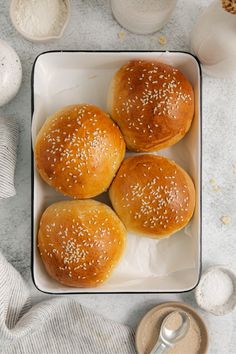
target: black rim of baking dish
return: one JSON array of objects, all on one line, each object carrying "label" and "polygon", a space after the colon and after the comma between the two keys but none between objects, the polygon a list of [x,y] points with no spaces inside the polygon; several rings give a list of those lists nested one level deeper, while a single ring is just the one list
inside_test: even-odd
[{"label": "black rim of baking dish", "polygon": [[[199,111],[200,127],[200,198],[199,202],[200,210],[199,212],[200,216],[200,223],[199,262],[200,260],[199,268],[199,272],[198,279],[195,285],[191,288],[186,290],[178,291],[108,291],[110,292],[103,291],[59,292],[53,292],[47,291],[40,289],[36,283],[34,275],[34,247],[35,243],[34,234],[34,154],[33,150],[32,133],[31,136],[31,268],[32,280],[35,286],[40,292],[51,295],[75,295],[92,294],[94,295],[107,294],[174,294],[186,293],[190,292],[196,288],[199,284],[202,272],[202,72],[200,62],[198,58],[190,52],[184,51],[174,51],[170,50],[169,53],[174,53],[187,54],[193,57],[198,64],[200,80],[199,86],[200,92],[200,107]],[[35,66],[39,57],[46,54],[57,53],[134,53],[164,53],[168,51],[142,50],[50,50],[41,53],[36,57],[32,67],[31,78],[31,126],[32,124],[34,109],[34,80]]]}]

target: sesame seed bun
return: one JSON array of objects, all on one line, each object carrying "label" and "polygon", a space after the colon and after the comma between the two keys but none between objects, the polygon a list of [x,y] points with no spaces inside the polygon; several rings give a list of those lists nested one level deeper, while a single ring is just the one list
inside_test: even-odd
[{"label": "sesame seed bun", "polygon": [[110,188],[109,193],[113,207],[125,225],[127,229],[146,236],[158,239],[169,236],[183,228],[190,220],[193,214],[195,205],[195,191],[193,183],[188,174],[179,166],[173,161],[161,156],[147,154],[128,158],[123,162]]},{"label": "sesame seed bun", "polygon": [[64,194],[72,197],[81,199],[93,197],[103,192],[108,188],[124,157],[125,151],[125,143],[123,138],[119,129],[106,113],[96,106],[85,104],[78,104],[65,107],[48,118],[41,129],[37,137],[35,145],[35,159],[37,168],[39,173],[45,182]]},{"label": "sesame seed bun", "polygon": [[183,74],[177,69],[169,65],[154,61],[133,60],[120,68],[113,78],[110,87],[108,95],[108,110],[114,120],[120,127],[129,150],[136,151],[153,151],[162,149],[174,144],[183,138],[190,128],[194,113],[194,95],[192,86]]},{"label": "sesame seed bun", "polygon": [[82,201],[65,201],[53,204],[46,209],[42,216],[38,233],[38,247],[42,260],[49,275],[58,282],[67,286],[76,287],[95,287],[100,285],[108,279],[123,254],[126,238],[126,232],[125,227],[110,207],[94,200],[84,200]]}]

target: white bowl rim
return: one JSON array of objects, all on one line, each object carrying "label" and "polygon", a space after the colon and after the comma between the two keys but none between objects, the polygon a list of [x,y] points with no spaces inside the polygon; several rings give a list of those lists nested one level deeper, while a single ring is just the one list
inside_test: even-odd
[{"label": "white bowl rim", "polygon": [[196,289],[195,290],[195,298],[198,305],[201,309],[209,313],[211,313],[217,316],[222,316],[234,311],[234,310],[236,306],[236,299],[233,305],[229,308],[228,309],[224,309],[224,308],[228,303],[227,301],[224,305],[216,306],[218,307],[207,308],[204,306],[201,305],[203,304],[199,301],[200,299],[200,292],[203,280],[206,276],[208,274],[218,269],[222,271],[228,275],[231,279],[233,283],[234,288],[234,292],[231,296],[236,296],[236,276],[234,272],[230,269],[229,270],[226,266],[218,264],[220,265],[217,265],[211,266],[204,272],[203,272],[199,283]]},{"label": "white bowl rim", "polygon": [[70,17],[71,13],[71,9],[70,0],[62,0],[66,3],[67,7],[67,12],[64,23],[61,28],[60,32],[58,34],[47,36],[41,37],[31,36],[25,32],[20,29],[15,20],[15,9],[16,1],[18,0],[11,0],[10,9],[10,18],[13,25],[16,30],[25,38],[30,41],[37,42],[43,42],[55,39],[58,39],[62,37],[65,30],[69,22]]}]

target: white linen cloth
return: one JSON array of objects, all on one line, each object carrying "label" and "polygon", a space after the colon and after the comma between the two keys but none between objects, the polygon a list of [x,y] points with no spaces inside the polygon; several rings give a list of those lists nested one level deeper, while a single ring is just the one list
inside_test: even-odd
[{"label": "white linen cloth", "polygon": [[0,353],[7,354],[78,354],[132,354],[136,353],[134,343],[134,335],[131,329],[123,325],[104,319],[100,316],[83,307],[76,301],[67,297],[57,297],[40,303],[31,307],[30,295],[26,285],[20,275],[6,260],[0,252]]},{"label": "white linen cloth", "polygon": [[0,200],[13,196],[16,194],[14,183],[14,177],[15,169],[17,154],[18,132],[18,127],[16,121],[12,118],[0,117]]}]

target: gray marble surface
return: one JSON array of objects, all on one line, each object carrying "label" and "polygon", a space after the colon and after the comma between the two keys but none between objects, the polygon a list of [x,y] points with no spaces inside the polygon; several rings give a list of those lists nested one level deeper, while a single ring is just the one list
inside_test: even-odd
[{"label": "gray marble surface", "polygon": [[[41,52],[52,49],[111,49],[115,50],[130,49],[155,50],[164,49],[189,51],[189,38],[192,27],[201,10],[208,4],[209,0],[179,0],[178,5],[171,19],[164,29],[157,33],[147,36],[140,36],[131,34],[125,31],[124,39],[119,38],[118,33],[124,30],[113,20],[108,0],[73,0],[71,21],[62,39],[53,42],[41,44],[30,43],[20,36],[11,25],[9,14],[9,7],[10,1],[0,0],[0,38],[9,42],[16,50],[20,57],[23,67],[23,82],[19,93],[13,101],[0,109],[0,116],[15,117],[20,125],[20,139],[18,159],[16,173],[16,184],[17,196],[0,202],[0,246],[7,259],[20,271],[31,287],[36,301],[48,297],[36,291],[31,280],[30,267],[31,237],[31,182],[30,139],[31,112],[30,101],[31,97],[30,86],[30,77],[32,64],[36,56]],[[236,79],[222,80],[211,78],[204,75],[203,90],[203,269],[214,264],[223,264],[236,272],[236,178],[236,122]],[[178,299],[196,307],[193,293],[178,295],[78,295],[77,300],[107,317],[129,325],[135,328],[144,313],[159,302]],[[236,353],[236,317],[235,312],[220,318],[204,313],[199,310],[208,325],[210,338],[209,354],[230,354]],[[161,33],[167,37],[167,44],[162,46],[157,42]],[[230,224],[225,225],[220,220],[223,215],[231,216]],[[215,192],[209,179],[215,179],[220,188]]]}]

